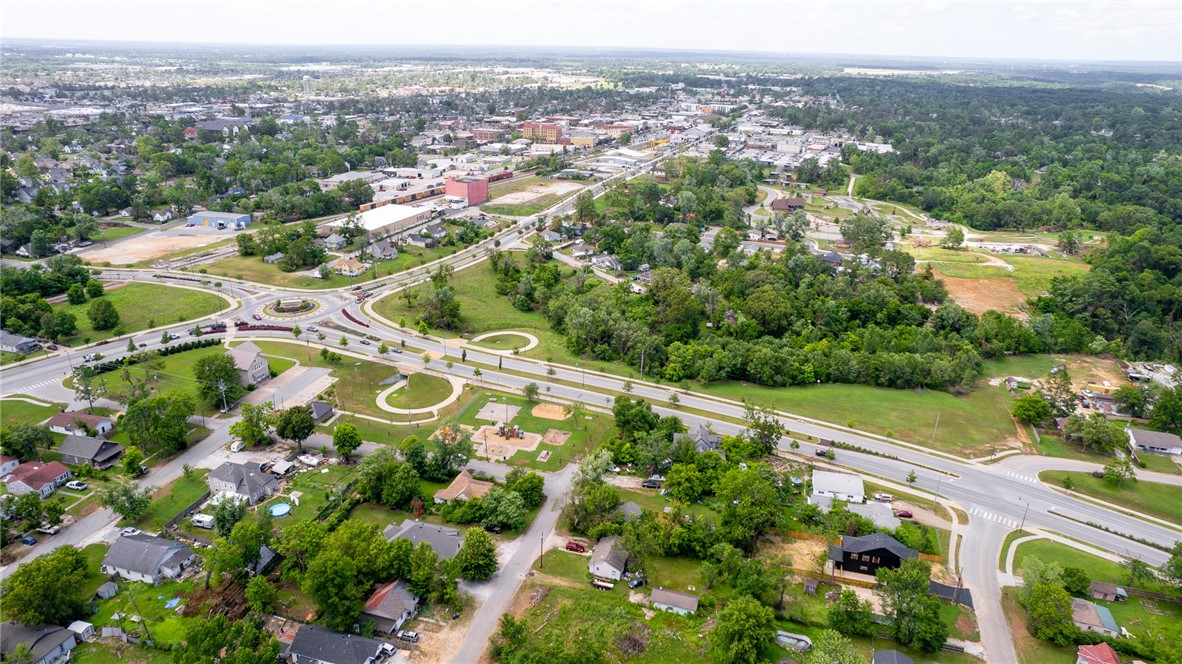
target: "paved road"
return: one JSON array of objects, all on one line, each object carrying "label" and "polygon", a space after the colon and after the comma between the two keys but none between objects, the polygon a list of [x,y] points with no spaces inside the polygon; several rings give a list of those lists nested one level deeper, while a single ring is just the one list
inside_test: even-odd
[{"label": "paved road", "polygon": [[[783,412],[781,418],[792,433],[845,442],[888,457],[839,450],[837,464],[902,483],[912,470],[917,473],[916,489],[949,498],[968,512],[971,521],[960,550],[960,567],[966,583],[976,595],[982,639],[992,662],[1010,662],[1016,659],[999,600],[997,560],[1004,535],[1022,523],[1086,541],[1096,546],[1157,565],[1167,558],[1160,550],[1087,526],[1085,522],[1103,523],[1114,530],[1168,546],[1177,539],[1178,531],[1067,496],[1036,481],[1038,471],[1052,469],[1089,469],[1072,460],[1011,456],[994,465],[979,464],[910,444]],[[546,398],[581,402],[603,408],[611,407],[611,394],[623,394],[623,378],[572,367],[489,353],[471,346],[466,364],[432,363],[430,369],[473,381],[473,364],[481,364],[481,383],[516,390],[533,381],[540,385]],[[302,325],[330,319],[357,331],[361,328],[343,314],[375,323],[363,331],[397,346],[404,341],[409,352],[389,358],[401,364],[422,365],[418,353],[427,350],[455,357],[457,351],[429,338],[381,322],[368,303],[360,305],[344,291],[298,291],[320,305],[313,315],[284,320]],[[738,434],[744,410],[741,403],[633,380],[633,393],[664,404],[676,392],[681,410],[658,406],[657,413],[679,416],[686,424],[708,423],[720,434]],[[522,544],[510,560],[455,659],[474,662],[483,651],[499,617],[534,560],[534,547]],[[78,350],[0,369],[0,393],[23,393],[59,401],[73,396],[58,384],[82,354]],[[215,434],[141,480],[160,486],[179,477],[183,463],[195,464],[230,439],[226,430],[233,418],[222,418],[208,422]],[[110,532],[114,517],[104,509],[34,547],[33,555],[40,555],[62,544],[86,544]],[[222,290],[242,303],[232,315],[247,318],[290,289],[226,280]],[[364,284],[380,296],[423,281],[434,264]],[[481,261],[491,240],[439,261],[458,268]],[[162,271],[107,269],[102,276],[108,279],[152,279],[169,284]],[[546,479],[550,505],[558,503],[569,485],[569,469]],[[553,527],[558,513],[544,509],[522,542],[532,542]],[[162,329],[183,333],[190,323],[133,335],[148,348],[158,348]],[[237,332],[234,338],[293,339],[288,332]],[[100,347],[105,356],[117,358],[127,354],[124,339]],[[376,346],[349,345],[347,352],[376,359]],[[335,349],[342,332],[322,327],[326,345]],[[569,211],[574,197],[559,202],[547,215]],[[517,228],[497,236],[514,242],[522,236]],[[328,436],[314,436],[308,446],[329,446]],[[653,168],[651,162],[618,177],[630,177]],[[494,472],[503,466],[473,461],[473,465]],[[1182,483],[1176,476],[1159,478],[1175,486]],[[814,450],[807,443],[799,452],[807,458]],[[782,448],[788,450],[789,439],[782,440]],[[503,361],[504,371],[492,369]],[[378,447],[362,447],[363,454]]]}]

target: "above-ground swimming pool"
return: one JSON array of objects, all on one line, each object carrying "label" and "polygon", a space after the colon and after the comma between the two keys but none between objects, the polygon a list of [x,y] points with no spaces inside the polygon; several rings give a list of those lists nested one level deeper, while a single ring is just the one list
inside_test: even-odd
[{"label": "above-ground swimming pool", "polygon": [[270,506],[269,509],[272,517],[282,517],[288,515],[292,509],[289,503],[277,503]]}]

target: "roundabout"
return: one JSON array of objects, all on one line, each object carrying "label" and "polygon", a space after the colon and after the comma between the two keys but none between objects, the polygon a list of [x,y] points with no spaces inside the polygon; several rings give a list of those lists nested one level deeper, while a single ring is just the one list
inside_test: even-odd
[{"label": "roundabout", "polygon": [[323,306],[317,299],[305,297],[298,298],[285,298],[270,302],[262,307],[262,313],[267,317],[283,319],[291,319],[303,317],[318,312]]},{"label": "roundabout", "polygon": [[497,331],[480,334],[470,339],[469,343],[491,352],[506,354],[511,354],[515,351],[520,352],[531,350],[539,344],[537,337],[530,333],[509,330],[511,331]]}]

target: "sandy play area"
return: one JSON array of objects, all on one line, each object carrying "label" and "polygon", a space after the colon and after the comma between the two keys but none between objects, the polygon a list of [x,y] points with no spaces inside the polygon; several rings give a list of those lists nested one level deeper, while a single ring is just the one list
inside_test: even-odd
[{"label": "sandy play area", "polygon": [[563,420],[567,418],[567,413],[563,407],[555,404],[543,403],[539,403],[532,408],[531,413],[534,417],[553,420]]},{"label": "sandy play area", "polygon": [[475,431],[471,438],[474,444],[475,452],[477,456],[493,459],[506,459],[519,450],[530,451],[536,450],[543,436],[529,432],[524,432],[522,438],[507,439],[497,434],[497,428],[492,425],[485,425]]},{"label": "sandy play area", "polygon": [[476,419],[492,422],[497,422],[510,423],[522,409],[517,406],[494,402],[490,401],[484,405],[476,415]]},{"label": "sandy play area", "polygon": [[155,231],[132,236],[125,240],[109,246],[96,248],[78,253],[82,258],[96,264],[108,262],[114,265],[124,265],[151,260],[180,251],[207,246],[231,237],[227,232],[195,231],[184,227],[163,232]]},{"label": "sandy play area", "polygon": [[525,190],[511,193],[492,200],[489,204],[522,204],[531,202],[548,195],[559,196],[583,188],[579,183],[559,182],[533,186]]},{"label": "sandy play area", "polygon": [[566,441],[570,438],[571,432],[555,429],[549,429],[543,437],[543,442],[552,445],[564,445]]}]

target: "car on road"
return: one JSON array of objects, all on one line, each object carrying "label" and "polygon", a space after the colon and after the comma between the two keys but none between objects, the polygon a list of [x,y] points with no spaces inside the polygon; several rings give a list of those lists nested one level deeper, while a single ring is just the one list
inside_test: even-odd
[{"label": "car on road", "polygon": [[139,348],[146,348],[148,344],[140,342],[138,345]]},{"label": "car on road", "polygon": [[895,509],[894,512],[894,516],[898,518],[913,518],[913,515],[911,511],[903,509]]},{"label": "car on road", "polygon": [[583,553],[586,551],[586,547],[578,542],[568,541],[565,546],[566,550],[579,553]]},{"label": "car on road", "polygon": [[828,457],[829,453],[829,450],[819,448],[815,450],[815,456],[820,457]]},{"label": "car on road", "polygon": [[262,320],[262,316],[260,314],[256,313],[252,314],[252,318],[257,321]]},{"label": "car on road", "polygon": [[55,344],[49,344],[47,347],[48,350],[54,351],[58,350],[58,346]]},{"label": "car on road", "polygon": [[42,526],[35,529],[37,532],[49,535],[55,535],[60,531],[60,527],[56,525],[52,525],[50,526]]},{"label": "car on road", "polygon": [[360,342],[361,345],[371,345],[370,341],[366,339],[361,339]]},{"label": "car on road", "polygon": [[360,285],[355,285],[349,290],[353,291],[357,291],[362,290],[362,286]]},{"label": "car on road", "polygon": [[22,536],[20,540],[22,544],[31,546],[36,544],[37,540],[31,536]]},{"label": "car on road", "polygon": [[646,480],[640,485],[644,488],[655,489],[660,489],[660,482],[653,480]]},{"label": "car on road", "polygon": [[645,585],[646,579],[642,576],[637,576],[629,581],[627,584],[629,588],[634,589],[639,587]]},{"label": "car on road", "polygon": [[141,534],[142,532],[140,529],[132,527],[126,527],[120,530],[121,536],[132,536]]},{"label": "car on road", "polygon": [[318,332],[318,327],[314,325],[308,325],[306,328],[307,331],[312,332]]},{"label": "car on road", "polygon": [[416,643],[420,640],[417,631],[401,630],[397,634],[397,638],[404,641],[412,643]]},{"label": "car on road", "polygon": [[77,480],[73,480],[66,483],[66,488],[73,490],[82,491],[86,490],[89,486],[85,483]]},{"label": "car on road", "polygon": [[399,354],[402,354],[404,351],[400,348],[395,348],[391,350],[393,351],[392,352]]}]

